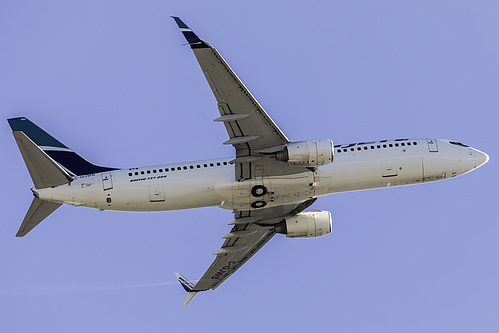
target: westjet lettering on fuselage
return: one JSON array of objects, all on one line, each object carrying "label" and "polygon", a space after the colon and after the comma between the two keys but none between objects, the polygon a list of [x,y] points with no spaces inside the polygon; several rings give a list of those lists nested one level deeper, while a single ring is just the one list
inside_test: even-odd
[{"label": "westjet lettering on fuselage", "polygon": [[165,211],[216,206],[232,211],[234,216],[230,232],[222,237],[224,241],[220,249],[214,252],[215,260],[195,285],[177,272],[176,277],[188,293],[184,305],[188,303],[197,292],[216,288],[248,260],[278,232],[290,238],[318,237],[332,232],[331,212],[317,210],[305,211],[320,197],[334,193],[415,184],[456,177],[476,169],[488,161],[487,154],[458,142],[440,139],[396,139],[336,145],[329,138],[290,142],[236,75],[217,50],[200,38],[178,18],[173,17],[194,53],[216,99],[220,116],[213,121],[223,123],[229,137],[223,144],[233,145],[236,157],[124,169],[99,166],[87,161],[25,117],[12,118],[8,120],[34,185],[33,189],[34,199],[17,234],[21,238],[63,204],[107,210],[132,211]]}]

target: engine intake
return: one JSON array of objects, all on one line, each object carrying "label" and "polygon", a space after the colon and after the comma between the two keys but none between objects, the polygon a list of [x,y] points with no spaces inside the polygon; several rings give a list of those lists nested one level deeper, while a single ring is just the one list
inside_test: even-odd
[{"label": "engine intake", "polygon": [[286,162],[291,166],[314,167],[325,165],[333,162],[334,152],[333,142],[329,139],[318,139],[316,140],[312,140],[289,143],[283,150],[276,153],[276,160]]},{"label": "engine intake", "polygon": [[283,234],[290,238],[303,238],[316,237],[326,235],[332,232],[332,220],[330,212],[326,211],[314,211],[310,212],[303,212],[286,219],[275,226],[275,232]]}]

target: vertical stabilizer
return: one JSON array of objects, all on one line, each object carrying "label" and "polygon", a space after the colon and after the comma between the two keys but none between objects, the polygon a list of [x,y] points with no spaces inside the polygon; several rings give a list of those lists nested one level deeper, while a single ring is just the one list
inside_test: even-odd
[{"label": "vertical stabilizer", "polygon": [[117,169],[115,168],[104,167],[95,165],[87,161],[77,154],[72,150],[49,134],[25,117],[9,118],[8,122],[13,132],[22,132],[36,145],[55,161],[71,173],[75,175],[83,175],[115,170]]},{"label": "vertical stabilizer", "polygon": [[21,225],[16,237],[23,237],[28,233],[42,221],[62,205],[54,202],[46,201],[42,200],[35,197]]},{"label": "vertical stabilizer", "polygon": [[62,167],[51,158],[24,133],[25,132],[12,132],[15,138],[30,175],[36,188],[40,189],[49,187],[53,187],[65,184],[70,183],[73,179]]}]

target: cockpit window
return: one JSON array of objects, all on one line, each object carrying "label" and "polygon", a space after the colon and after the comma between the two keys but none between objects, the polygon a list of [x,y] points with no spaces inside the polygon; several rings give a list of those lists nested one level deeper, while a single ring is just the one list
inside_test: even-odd
[{"label": "cockpit window", "polygon": [[465,147],[470,147],[459,142],[451,141],[448,143],[455,145]]}]

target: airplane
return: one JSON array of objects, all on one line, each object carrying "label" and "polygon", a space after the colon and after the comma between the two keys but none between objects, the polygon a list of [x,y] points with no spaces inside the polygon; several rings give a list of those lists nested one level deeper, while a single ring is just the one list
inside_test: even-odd
[{"label": "airplane", "polygon": [[202,277],[194,284],[178,273],[174,274],[188,293],[183,307],[200,291],[214,290],[246,262],[277,233],[293,238],[305,238],[323,236],[332,232],[331,212],[318,210],[305,211],[320,197],[335,193],[424,183],[452,178],[473,171],[489,161],[488,154],[456,141],[428,138],[383,140],[335,145],[331,139],[319,139],[291,142],[270,117],[214,47],[198,37],[179,17],[173,17],[194,54],[216,99],[220,116],[213,121],[224,124],[229,139],[222,143],[235,147],[235,157],[122,169],[100,166],[90,163],[25,117],[7,119],[33,182],[33,200],[16,236],[23,237],[63,204],[106,210],[129,211],[170,211],[215,206],[232,211],[234,216],[229,233],[224,236],[221,248],[214,252],[215,259]]}]

